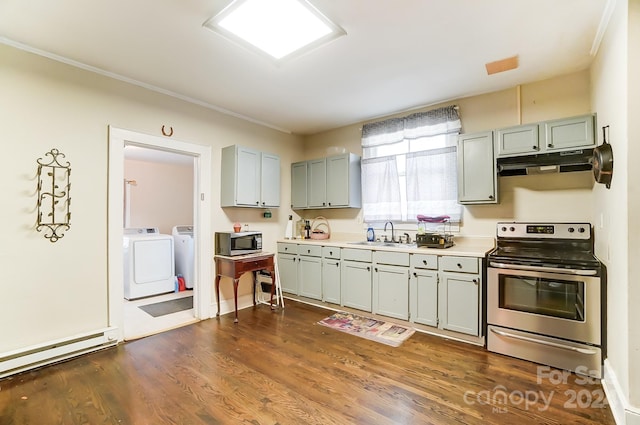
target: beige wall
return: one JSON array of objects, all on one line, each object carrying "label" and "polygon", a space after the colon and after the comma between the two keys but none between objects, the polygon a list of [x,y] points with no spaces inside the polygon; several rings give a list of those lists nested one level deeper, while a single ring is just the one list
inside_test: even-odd
[{"label": "beige wall", "polygon": [[158,227],[162,234],[171,234],[174,225],[193,225],[194,181],[194,171],[192,165],[183,165],[125,159],[124,164],[124,175],[126,180],[135,180],[135,184],[130,185],[130,227]]},{"label": "beige wall", "polygon": [[[275,250],[275,240],[283,235],[287,217],[286,209],[273,210],[273,219],[263,219],[261,210],[220,208],[220,149],[226,145],[240,144],[280,155],[282,166],[282,204],[290,205],[290,181],[289,164],[302,154],[301,139],[214,111],[0,44],[0,126],[3,130],[2,142],[5,156],[0,172],[3,200],[0,216],[3,224],[3,243],[0,247],[0,261],[4,280],[0,318],[0,353],[107,326],[107,231],[108,125],[159,136],[163,125],[174,127],[173,139],[212,147],[212,199],[211,223],[213,231],[230,229],[235,220],[265,232],[265,249]],[[36,182],[36,160],[55,147],[65,154],[72,167],[71,228],[59,242],[51,243],[35,230]],[[232,298],[231,285],[224,283],[223,298]]]},{"label": "beige wall", "polygon": [[[495,234],[495,223],[500,220],[535,220],[558,221],[575,220],[592,222],[591,201],[593,178],[589,171],[557,175],[525,176],[504,177],[499,179],[500,204],[496,205],[465,206],[460,234],[468,236],[491,236]],[[549,119],[568,117],[592,112],[589,94],[589,70],[520,86],[521,105],[518,109],[518,88],[510,89],[462,99],[422,109],[426,110],[450,104],[458,104],[462,123],[462,132],[469,133]],[[304,156],[298,159],[310,159],[324,156],[329,146],[345,147],[348,151],[358,154],[362,152],[360,144],[362,122],[315,135],[306,137]],[[359,232],[364,236],[364,225],[360,223],[360,211],[342,211],[324,210],[323,214],[331,221],[332,229],[339,232]],[[306,218],[311,218],[319,211],[297,211]],[[410,113],[406,112],[395,116],[402,116]]]}]

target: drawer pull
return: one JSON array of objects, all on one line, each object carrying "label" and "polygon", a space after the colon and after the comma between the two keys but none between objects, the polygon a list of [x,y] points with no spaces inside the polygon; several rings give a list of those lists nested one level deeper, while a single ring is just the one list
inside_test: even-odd
[{"label": "drawer pull", "polygon": [[457,267],[460,268],[462,268],[462,265],[459,263],[457,263]]},{"label": "drawer pull", "polygon": [[427,265],[427,261],[425,260],[422,261],[424,265]]}]

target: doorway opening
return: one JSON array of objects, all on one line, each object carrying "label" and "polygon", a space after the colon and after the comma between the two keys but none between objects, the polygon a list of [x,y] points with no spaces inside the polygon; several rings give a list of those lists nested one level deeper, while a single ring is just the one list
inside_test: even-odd
[{"label": "doorway opening", "polygon": [[[210,212],[210,175],[211,147],[109,127],[109,192],[108,211],[109,233],[108,237],[109,275],[109,325],[118,328],[119,340],[133,339],[167,330],[211,317],[211,285],[203,284],[211,281],[211,266],[209,258],[211,252],[211,230],[209,222]],[[170,238],[174,230],[171,226],[192,225],[193,243],[193,271],[189,291],[167,292],[166,286],[160,293],[129,300],[125,299],[125,284],[128,278],[127,266],[130,262],[125,253],[130,254],[124,247],[129,246],[130,238],[124,236],[132,232],[123,229],[140,228],[152,233],[158,227],[159,238]],[[174,216],[174,221],[191,221],[191,223],[171,223],[166,214],[154,215],[152,208],[143,214],[136,213],[129,186],[134,179],[130,177],[132,162],[142,158],[153,167],[163,167],[162,161],[187,164],[191,174],[190,184],[183,185],[188,193],[181,203],[190,202],[188,215]],[[154,316],[145,311],[145,306],[158,303],[169,304],[174,302],[183,303],[180,299],[192,296],[192,308],[171,313]],[[135,150],[136,154],[126,152]]]}]

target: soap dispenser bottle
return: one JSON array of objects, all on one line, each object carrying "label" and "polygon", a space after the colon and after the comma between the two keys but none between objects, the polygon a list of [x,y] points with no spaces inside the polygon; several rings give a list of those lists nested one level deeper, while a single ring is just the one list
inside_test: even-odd
[{"label": "soap dispenser bottle", "polygon": [[372,242],[375,240],[375,234],[374,230],[370,225],[367,230],[367,241]]}]

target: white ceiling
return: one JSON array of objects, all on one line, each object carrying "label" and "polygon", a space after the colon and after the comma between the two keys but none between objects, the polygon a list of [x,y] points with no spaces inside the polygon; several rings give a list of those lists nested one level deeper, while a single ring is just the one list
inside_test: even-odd
[{"label": "white ceiling", "polygon": [[[107,74],[287,132],[309,134],[457,98],[498,90],[587,68],[593,59],[593,49],[605,26],[609,0],[311,0],[312,4],[346,31],[347,35],[295,59],[276,65],[264,57],[239,46],[202,26],[205,21],[226,7],[232,0],[1,0],[0,5],[0,41]],[[519,55],[520,68],[490,76],[486,74],[485,63]]]}]

